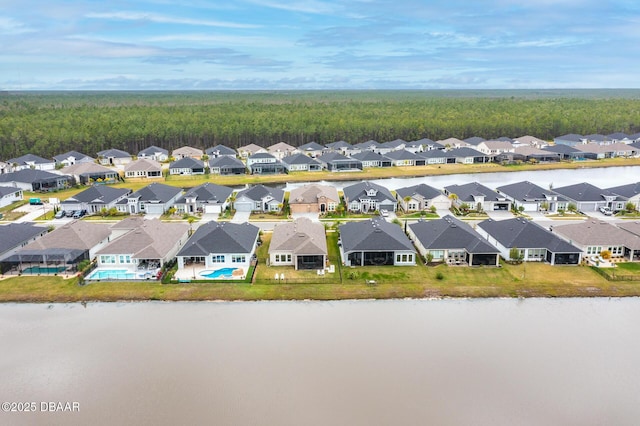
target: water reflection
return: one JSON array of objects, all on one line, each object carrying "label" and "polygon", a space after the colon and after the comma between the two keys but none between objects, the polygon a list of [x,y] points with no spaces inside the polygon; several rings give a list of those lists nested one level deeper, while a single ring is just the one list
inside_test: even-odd
[{"label": "water reflection", "polygon": [[[75,424],[186,424],[190,423],[296,425],[483,424],[633,424],[640,416],[640,372],[636,367],[640,349],[635,330],[640,318],[640,299],[431,300],[311,302],[87,304],[86,309],[79,305],[0,305],[0,363],[3,373],[0,400],[80,401],[80,414],[59,414],[54,421]],[[1,424],[51,424],[53,414],[0,413]]]}]

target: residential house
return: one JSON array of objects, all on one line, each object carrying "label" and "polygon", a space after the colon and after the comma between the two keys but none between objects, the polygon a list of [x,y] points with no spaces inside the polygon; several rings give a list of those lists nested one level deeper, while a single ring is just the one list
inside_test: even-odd
[{"label": "residential house", "polygon": [[297,148],[294,147],[284,142],[280,142],[275,144],[268,147],[267,150],[269,154],[270,154],[278,160],[282,160],[285,156],[291,155],[298,152]]},{"label": "residential house", "polygon": [[554,145],[565,145],[569,146],[574,147],[581,144],[586,143],[584,136],[577,134],[568,134],[560,136],[554,138]]},{"label": "residential house", "polygon": [[486,141],[486,139],[477,136],[473,136],[465,139],[462,141],[469,145],[477,146],[482,142]]},{"label": "residential house", "polygon": [[137,156],[140,159],[149,159],[158,162],[165,162],[169,160],[169,154],[168,150],[153,145],[140,151]]},{"label": "residential house", "polygon": [[224,145],[219,144],[205,150],[205,154],[210,158],[208,159],[223,157],[227,157],[236,158],[237,152],[233,149]]},{"label": "residential house", "polygon": [[176,201],[175,205],[177,213],[186,213],[190,214],[197,213],[221,213],[228,207],[233,190],[232,188],[207,182],[188,190]]},{"label": "residential house", "polygon": [[354,158],[347,157],[337,152],[329,152],[316,158],[322,163],[324,168],[328,170],[333,172],[344,171],[361,171],[363,168],[362,162]]},{"label": "residential house", "polygon": [[[640,237],[640,222],[636,221],[624,221],[616,224],[617,227],[635,236]],[[631,254],[627,255],[625,252],[626,257],[631,259],[634,261],[640,261],[640,253],[636,250],[634,250],[632,256]]]},{"label": "residential house", "polygon": [[32,223],[24,222],[26,223],[12,223],[0,225],[0,270],[4,273],[12,266],[5,264],[5,260],[15,253],[16,251],[48,233],[48,228],[45,226],[37,226]]},{"label": "residential house", "polygon": [[5,207],[15,202],[23,200],[23,190],[19,188],[12,186],[0,186],[0,208]]},{"label": "residential house", "polygon": [[115,207],[118,202],[126,198],[133,191],[125,188],[117,188],[104,185],[94,185],[64,200],[60,204],[60,208],[66,212],[78,210],[85,210],[89,213],[98,213],[103,209],[108,210]]},{"label": "residential house", "polygon": [[280,189],[268,187],[260,184],[248,188],[238,192],[233,203],[235,211],[248,212],[254,211],[261,212],[280,212],[284,203],[284,191]]},{"label": "residential house", "polygon": [[8,173],[10,171],[10,167],[6,162],[0,161],[0,174]]},{"label": "residential house", "polygon": [[626,204],[630,203],[634,206],[636,210],[640,210],[640,182],[633,183],[609,188],[604,191],[606,191],[617,196],[615,200],[610,207],[612,211],[626,210]]},{"label": "residential house", "polygon": [[575,148],[584,153],[585,158],[594,159],[602,159],[620,157],[626,158],[627,157],[637,157],[640,151],[637,147],[627,144],[616,142],[618,143],[601,144],[591,143],[576,145]]},{"label": "residential house", "polygon": [[381,144],[376,141],[372,140],[369,140],[364,142],[356,144],[353,145],[353,149],[357,150],[359,152],[368,151],[372,151],[377,152],[381,148]]},{"label": "residential house", "polygon": [[[513,153],[507,154],[503,154],[495,159],[499,161],[504,157],[527,162],[556,162],[560,160],[560,156],[556,153],[537,148],[533,146],[523,145],[524,146],[519,146],[514,149]],[[573,149],[570,146],[565,148]]]},{"label": "residential house", "polygon": [[535,211],[542,211],[556,213],[560,203],[566,210],[566,200],[550,189],[545,189],[528,181],[522,181],[511,184],[502,186],[496,188],[497,192],[504,195],[512,204],[515,209],[522,209],[527,212]]},{"label": "residential house", "polygon": [[75,180],[77,182],[84,185],[100,183],[108,184],[117,182],[119,175],[117,171],[111,168],[91,162],[80,162],[63,168],[58,171],[65,175],[72,176]]},{"label": "residential house", "polygon": [[171,163],[169,166],[169,175],[201,175],[205,173],[205,166],[203,160],[195,159],[191,157],[185,157]]},{"label": "residential house", "polygon": [[447,163],[471,164],[480,163],[487,163],[492,161],[496,154],[485,154],[475,149],[466,147],[456,148],[447,150],[446,153]]},{"label": "residential house", "polygon": [[176,160],[187,158],[191,158],[195,159],[200,160],[204,154],[203,150],[196,148],[188,146],[183,146],[172,151],[171,156]]},{"label": "residential house", "polygon": [[16,172],[17,171],[28,169],[48,171],[49,170],[55,170],[56,165],[55,161],[43,158],[39,156],[32,154],[27,154],[25,155],[7,160],[7,164],[8,163],[12,171]]},{"label": "residential house", "polygon": [[574,204],[579,212],[593,212],[598,211],[600,207],[611,207],[618,197],[617,195],[606,190],[597,187],[589,183],[584,182],[576,184],[557,188],[554,188],[554,192],[558,193],[566,199],[568,203]]},{"label": "residential house", "polygon": [[340,202],[340,200],[337,189],[333,186],[316,184],[308,184],[291,190],[289,198],[289,204],[291,213],[322,213],[335,211]]},{"label": "residential house", "polygon": [[365,151],[352,155],[351,158],[360,161],[362,164],[363,168],[380,167],[389,167],[392,165],[392,161],[388,158],[380,154],[376,153],[372,151]]},{"label": "residential house", "polygon": [[514,147],[523,146],[529,146],[541,149],[549,145],[548,142],[545,141],[530,135],[524,135],[526,136],[519,137],[514,139],[512,144]]},{"label": "residential house", "polygon": [[209,159],[209,163],[210,173],[220,175],[245,174],[247,171],[245,164],[240,160],[234,157],[226,156],[220,156]]},{"label": "residential house", "polygon": [[286,169],[282,162],[277,159],[276,157],[269,153],[258,153],[247,157],[247,167],[251,174],[275,174],[284,173]]},{"label": "residential house", "polygon": [[323,154],[324,152],[328,150],[325,146],[321,145],[316,142],[310,142],[297,147],[298,151],[303,154],[314,158],[319,156]]},{"label": "residential house", "polygon": [[424,148],[420,151],[442,150],[446,149],[445,148],[444,145],[427,138],[423,138],[414,142],[419,144]]},{"label": "residential house", "polygon": [[584,140],[587,144],[591,143],[600,144],[607,144],[611,142],[605,135],[599,134],[590,134],[584,136]]},{"label": "residential house", "polygon": [[324,225],[320,223],[315,223],[307,218],[299,218],[291,222],[283,223],[275,226],[273,232],[269,249],[269,264],[272,266],[294,266],[295,270],[315,269],[323,270],[327,263],[328,252]]},{"label": "residential house", "polygon": [[560,160],[584,160],[585,156],[584,153],[573,146],[558,144],[560,145],[550,145],[541,149],[544,151],[557,155]]},{"label": "residential house", "polygon": [[617,143],[618,142],[628,144],[634,142],[634,140],[630,138],[630,136],[624,133],[620,132],[616,132],[609,134],[605,137],[613,143]]},{"label": "residential house", "polygon": [[146,158],[140,158],[124,166],[124,170],[125,178],[140,178],[145,179],[162,178],[162,165],[154,160]]},{"label": "residential house", "polygon": [[470,147],[474,146],[474,145],[468,142],[455,138],[451,137],[453,138],[449,138],[442,140],[437,141],[437,143],[444,147],[446,149],[455,149],[465,147]]},{"label": "residential house", "polygon": [[85,154],[75,151],[70,151],[63,154],[57,155],[53,157],[54,161],[57,168],[65,167],[81,163],[94,163],[95,159]]},{"label": "residential house", "polygon": [[416,153],[426,150],[425,145],[423,141],[427,142],[428,141],[434,143],[432,140],[428,139],[422,139],[424,140],[416,141],[411,141],[406,143],[404,149],[415,154]]},{"label": "residential house", "polygon": [[[416,153],[417,156],[423,157],[426,165],[443,164],[447,164],[448,162],[449,156],[448,152],[443,150],[437,149],[433,149],[420,152]],[[455,162],[455,157],[451,157],[454,161],[451,162]]]},{"label": "residential house", "polygon": [[461,207],[464,204],[468,205],[470,209],[482,211],[507,210],[511,210],[511,201],[505,195],[500,194],[477,182],[471,182],[466,184],[460,185],[454,184],[444,188],[445,195],[452,199],[452,204],[457,207]]},{"label": "residential house", "polygon": [[407,142],[401,139],[397,139],[392,141],[389,141],[379,144],[379,146],[374,149],[374,152],[378,153],[382,155],[386,155],[390,152],[400,150],[404,150],[405,146],[406,146]]},{"label": "residential house", "polygon": [[132,157],[129,153],[122,150],[116,149],[107,149],[97,153],[100,164],[107,166],[124,166],[132,161]]},{"label": "residential house", "polygon": [[69,186],[71,178],[68,176],[41,170],[33,169],[23,169],[16,172],[0,174],[0,185],[7,186],[13,186],[21,189],[25,191],[38,192],[49,192],[64,189]]},{"label": "residential house", "polygon": [[287,171],[287,172],[304,171],[322,171],[322,164],[316,159],[307,155],[302,153],[285,156],[282,160],[282,164]]},{"label": "residential house", "polygon": [[62,267],[75,268],[80,261],[94,259],[98,251],[104,247],[110,240],[111,232],[109,224],[97,223],[91,221],[75,220],[60,226],[18,250],[10,257],[5,260],[20,269],[27,267],[44,265],[44,267],[56,265]]},{"label": "residential house", "polygon": [[507,260],[511,259],[511,249],[517,249],[523,261],[545,261],[553,265],[578,265],[581,260],[581,249],[571,244],[534,222],[521,217],[499,221],[488,219],[479,223],[476,228],[477,232],[491,244],[499,250],[502,257]]},{"label": "residential house", "polygon": [[497,156],[498,155],[508,153],[513,153],[515,149],[511,142],[507,141],[491,140],[483,141],[476,145],[475,149],[485,154]]},{"label": "residential house", "polygon": [[416,261],[416,252],[413,245],[400,226],[389,222],[379,217],[363,221],[347,222],[339,227],[340,237],[340,250],[343,263],[348,266],[373,266],[392,265],[396,266],[415,265]]},{"label": "residential house", "polygon": [[160,183],[152,183],[129,195],[124,199],[117,202],[116,206],[120,212],[135,214],[153,214],[160,215],[168,211],[175,203],[182,194],[182,189]]},{"label": "residential house", "polygon": [[345,141],[341,140],[341,141],[332,142],[325,145],[329,151],[336,152],[340,153],[345,156],[350,156],[357,153],[361,153],[360,149],[356,149],[350,144]]},{"label": "residential house", "polygon": [[187,242],[190,225],[183,222],[163,222],[158,219],[144,220],[141,225],[113,239],[96,253],[98,268],[87,277],[88,280],[110,280],[159,279],[159,273],[164,264],[174,259],[177,253]]},{"label": "residential house", "polygon": [[345,204],[348,210],[352,212],[358,212],[367,213],[384,210],[395,212],[397,208],[396,200],[389,190],[382,186],[369,181],[363,181],[343,188]]},{"label": "residential house", "polygon": [[432,262],[444,262],[450,265],[482,266],[499,266],[500,251],[490,244],[469,225],[449,215],[447,215],[440,219],[427,221],[423,220],[410,224],[407,231],[409,237],[414,243],[419,253],[426,258],[430,257]]},{"label": "residential house", "polygon": [[252,143],[248,145],[240,147],[237,150],[240,157],[245,159],[250,156],[255,154],[262,153],[268,153],[268,151],[264,148]]},{"label": "residential house", "polygon": [[202,225],[197,229],[177,255],[178,269],[175,276],[180,279],[244,279],[247,274],[258,243],[259,235],[259,228],[252,224],[246,223],[238,224],[230,222],[219,222],[211,221]]},{"label": "residential house", "polygon": [[404,149],[387,152],[384,156],[390,160],[393,166],[410,166],[425,165],[426,161],[424,158]]},{"label": "residential house", "polygon": [[640,236],[631,233],[608,222],[591,219],[579,223],[562,225],[555,225],[550,228],[553,232],[582,250],[582,256],[589,258],[593,256],[599,256],[603,250],[608,250],[612,258],[626,259],[631,261],[640,259]]},{"label": "residential house", "polygon": [[439,190],[425,184],[420,184],[396,189],[396,199],[404,212],[426,211],[434,207],[439,210],[449,209],[451,206],[451,200]]}]

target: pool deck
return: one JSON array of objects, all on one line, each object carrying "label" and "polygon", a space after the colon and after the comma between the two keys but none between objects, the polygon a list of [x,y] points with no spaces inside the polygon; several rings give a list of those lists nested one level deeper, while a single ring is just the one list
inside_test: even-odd
[{"label": "pool deck", "polygon": [[246,268],[242,267],[236,267],[240,270],[242,270],[242,275],[237,275],[237,271],[232,277],[222,277],[218,279],[214,278],[210,278],[201,276],[200,273],[206,270],[211,271],[215,269],[210,268],[206,268],[204,264],[192,264],[187,267],[183,269],[178,269],[174,275],[174,278],[180,280],[209,280],[213,281],[222,280],[229,280],[231,279],[236,280],[240,280],[246,278]]}]

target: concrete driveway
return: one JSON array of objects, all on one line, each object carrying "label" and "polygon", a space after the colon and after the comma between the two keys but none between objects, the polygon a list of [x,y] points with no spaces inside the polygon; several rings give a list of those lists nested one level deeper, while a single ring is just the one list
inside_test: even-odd
[{"label": "concrete driveway", "polygon": [[318,213],[314,213],[305,212],[301,213],[292,213],[291,215],[294,220],[300,218],[307,218],[312,221],[315,222],[319,222],[319,218]]},{"label": "concrete driveway", "polygon": [[251,212],[242,212],[236,211],[236,212],[234,216],[231,220],[232,223],[241,223],[248,222]]},{"label": "concrete driveway", "polygon": [[486,211],[487,215],[492,219],[496,220],[497,221],[509,219],[512,219],[514,216],[510,211],[506,210],[489,210],[491,211]]}]

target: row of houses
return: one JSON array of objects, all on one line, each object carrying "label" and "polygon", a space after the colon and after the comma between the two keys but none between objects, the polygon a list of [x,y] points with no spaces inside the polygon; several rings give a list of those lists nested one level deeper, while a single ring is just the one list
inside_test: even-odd
[{"label": "row of houses", "polygon": [[[640,133],[629,135],[619,132],[607,135],[595,134],[587,135],[569,134],[556,137],[553,144],[529,135],[516,138],[503,137],[487,140],[478,136],[465,139],[450,138],[436,141],[426,138],[414,141],[395,140],[381,143],[373,140],[355,144],[339,141],[323,145],[316,142],[310,142],[297,147],[282,142],[266,147],[251,144],[234,149],[223,145],[217,145],[204,150],[188,146],[180,147],[170,152],[162,147],[150,146],[137,153],[137,158],[162,163],[172,160],[169,169],[171,174],[202,174],[207,166],[213,173],[228,174],[249,172],[253,174],[276,173],[299,171],[359,169],[370,167],[410,166],[429,164],[468,163],[494,161],[532,160],[545,161],[596,159],[619,157],[634,157],[639,155]],[[84,163],[95,163],[105,166],[126,166],[134,161],[133,154],[117,149],[107,149],[97,153],[97,159],[74,150],[46,159],[30,153],[0,163],[0,174],[29,168],[39,170],[49,171]],[[128,171],[132,176],[142,171],[133,169]],[[339,153],[341,157],[326,155]]]}]

